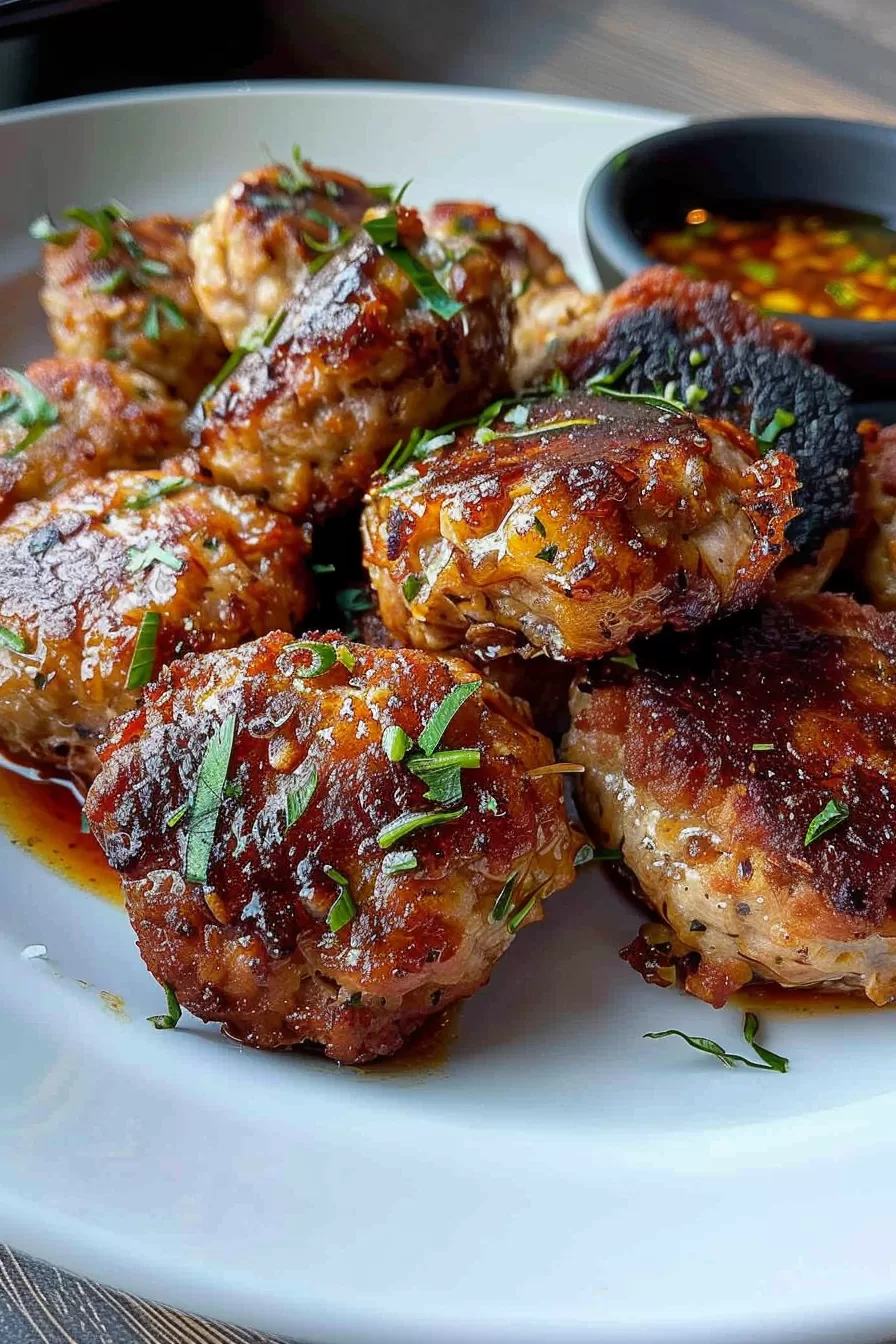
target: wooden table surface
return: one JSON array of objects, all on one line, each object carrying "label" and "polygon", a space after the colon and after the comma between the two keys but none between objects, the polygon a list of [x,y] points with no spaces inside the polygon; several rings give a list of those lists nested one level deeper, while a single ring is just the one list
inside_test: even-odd
[{"label": "wooden table surface", "polygon": [[[254,50],[229,65],[201,71],[205,78],[311,76],[409,80],[511,87],[531,91],[587,96],[705,116],[767,111],[819,113],[896,122],[896,0],[553,0],[549,6],[538,0],[460,0],[423,7],[418,0],[395,0],[379,6],[357,0],[305,0],[299,5],[268,3],[255,18]],[[200,1320],[72,1277],[0,1246],[0,1341],[4,1344],[262,1344],[262,1335]],[[69,70],[62,92],[109,86],[108,67],[98,60],[95,69]],[[115,69],[119,86],[197,76],[160,74],[156,49],[148,73],[136,66],[126,79]],[[103,10],[103,24],[114,23]]]}]

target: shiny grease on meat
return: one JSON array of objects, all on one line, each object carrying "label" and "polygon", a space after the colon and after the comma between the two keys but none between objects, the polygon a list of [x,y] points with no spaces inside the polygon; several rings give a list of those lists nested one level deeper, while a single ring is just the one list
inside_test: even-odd
[{"label": "shiny grease on meat", "polygon": [[[863,992],[877,1005],[896,999],[896,820],[893,803],[896,748],[896,620],[843,596],[825,594],[803,603],[769,605],[681,640],[665,636],[641,646],[637,671],[606,663],[594,667],[573,689],[566,757],[585,766],[579,798],[596,840],[621,850],[646,899],[675,936],[687,990],[718,1006],[753,977],[790,987],[815,986]],[[646,948],[636,940],[628,957],[644,965]]]},{"label": "shiny grease on meat", "polygon": [[397,637],[420,648],[443,649],[465,642],[507,653],[517,648],[542,650],[555,659],[599,657],[669,623],[684,630],[753,602],[788,549],[783,530],[796,511],[791,502],[795,484],[791,459],[777,452],[755,461],[752,439],[730,426],[686,413],[578,392],[533,401],[504,416],[487,429],[460,429],[448,442],[373,485],[363,518],[365,558],[385,625]]},{"label": "shiny grease on meat", "polygon": [[[119,721],[101,752],[104,766],[85,804],[90,826],[122,880],[128,909],[145,962],[157,979],[172,986],[182,1006],[248,1044],[271,1049],[317,1044],[333,1059],[354,1064],[391,1053],[431,1014],[479,989],[522,925],[540,919],[543,899],[571,882],[578,840],[567,821],[559,776],[530,773],[553,762],[552,750],[518,705],[487,685],[463,661],[343,643],[336,634],[314,638],[340,656],[314,676],[316,652],[277,633],[237,650],[178,661],[164,672],[139,709]],[[461,696],[467,691],[433,750],[467,753],[457,798],[436,802],[415,770],[413,744],[399,760],[388,738],[400,729],[416,744],[446,696]],[[212,844],[205,871],[190,872],[191,806],[206,806],[198,780],[213,734],[227,733],[228,722],[234,738],[212,805]],[[450,814],[424,827],[418,819],[440,812]]]}]

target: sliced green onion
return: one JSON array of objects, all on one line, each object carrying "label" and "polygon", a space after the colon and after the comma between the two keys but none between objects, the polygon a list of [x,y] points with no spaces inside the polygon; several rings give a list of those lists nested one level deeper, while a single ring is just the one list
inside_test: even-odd
[{"label": "sliced green onion", "polygon": [[397,217],[393,211],[382,216],[366,221],[363,227],[370,237],[378,246],[388,249],[394,248],[398,241],[398,226]]},{"label": "sliced green onion", "polygon": [[131,690],[140,689],[152,679],[156,660],[157,640],[161,622],[161,613],[153,611],[145,611],[142,616],[126,681],[126,689]]},{"label": "sliced green onion", "polygon": [[609,373],[596,375],[588,381],[599,387],[613,386],[628,372],[643,352],[641,347],[637,347]]},{"label": "sliced green onion", "polygon": [[517,909],[510,917],[507,922],[507,928],[510,933],[516,933],[519,928],[534,906],[537,894],[533,893],[526,902]]},{"label": "sliced green onion", "polygon": [[200,765],[193,797],[186,848],[185,877],[188,882],[203,883],[207,880],[208,868],[233,749],[236,721],[236,714],[232,712],[219,725],[209,740]]},{"label": "sliced green onion", "polygon": [[385,876],[390,876],[401,872],[412,871],[418,867],[418,858],[412,851],[403,850],[401,851],[392,851],[384,856],[381,870]]},{"label": "sliced green onion", "polygon": [[7,648],[12,651],[17,653],[24,654],[28,652],[28,643],[23,637],[8,627],[0,626],[0,646]]},{"label": "sliced green onion", "polygon": [[114,270],[107,276],[90,284],[90,289],[95,292],[113,295],[119,291],[130,279],[129,273],[126,268],[121,267]]},{"label": "sliced green onion", "polygon": [[424,585],[424,580],[420,575],[412,574],[405,579],[402,585],[402,593],[407,603],[411,604],[414,600]]},{"label": "sliced green onion", "polygon": [[339,895],[330,907],[327,918],[328,926],[331,932],[336,933],[352,921],[358,910],[352,896],[348,879],[336,869],[328,866],[324,870],[326,876],[336,883],[340,890]]},{"label": "sliced green onion", "polygon": [[148,1017],[147,1021],[157,1029],[175,1029],[182,1015],[182,1011],[173,988],[170,984],[166,983],[163,986],[165,992],[167,1009],[166,1013]]},{"label": "sliced green onion", "polygon": [[692,349],[689,353],[689,365],[693,368],[698,368],[707,362],[707,355],[696,349]]},{"label": "sliced green onion", "polygon": [[315,678],[329,671],[335,664],[337,660],[337,653],[334,645],[313,641],[295,641],[286,646],[286,650],[303,650],[311,654],[311,662],[295,669],[296,675],[303,679]]},{"label": "sliced green onion", "polygon": [[18,390],[16,404],[6,401],[2,411],[3,416],[11,415],[21,427],[28,431],[24,439],[4,456],[14,456],[24,451],[40,438],[43,433],[59,420],[59,409],[48,401],[38,387],[22,374],[12,368],[1,368],[0,372],[4,373],[15,385]]},{"label": "sliced green onion", "polygon": [[286,823],[286,831],[305,814],[318,784],[318,773],[316,767],[312,766],[300,779],[300,772],[296,773],[297,788],[287,791],[285,803]]},{"label": "sliced green onion", "polygon": [[450,811],[436,811],[425,813],[408,812],[401,815],[397,819],[381,829],[377,836],[377,842],[381,848],[387,849],[413,832],[456,820],[466,813],[466,806]]},{"label": "sliced green onion", "polygon": [[844,822],[849,817],[849,808],[837,798],[831,798],[809,823],[804,840],[804,846],[806,847]]},{"label": "sliced green onion", "polygon": [[35,240],[60,246],[68,246],[77,236],[77,230],[61,230],[53,222],[49,214],[44,214],[35,219],[29,226],[28,232]]},{"label": "sliced green onion", "polygon": [[514,872],[505,882],[500,891],[489,916],[490,922],[497,923],[503,923],[509,911],[514,889],[520,874]]},{"label": "sliced green onion", "polygon": [[411,739],[403,729],[396,725],[390,725],[385,728],[382,738],[383,749],[388,759],[393,762],[401,762],[411,745]]},{"label": "sliced green onion", "polygon": [[706,400],[709,394],[707,390],[694,383],[690,383],[685,390],[685,404],[691,409],[696,409]]},{"label": "sliced green onion", "polygon": [[186,566],[186,562],[171,551],[165,549],[153,540],[144,548],[133,546],[129,547],[127,554],[126,573],[137,573],[149,568],[156,563],[163,565],[174,573],[181,573]]},{"label": "sliced green onion", "polygon": [[752,752],[762,752],[774,750],[774,743],[752,743]]},{"label": "sliced green onion", "polygon": [[629,667],[635,670],[639,667],[637,656],[630,652],[626,654],[620,654],[611,656],[609,661],[615,663]]},{"label": "sliced green onion", "polygon": [[769,423],[758,437],[758,443],[765,448],[773,446],[782,432],[794,425],[796,418],[793,412],[778,407]]},{"label": "sliced green onion", "polygon": [[766,287],[771,287],[776,283],[778,274],[777,266],[771,262],[754,259],[749,259],[741,262],[740,267],[743,274]]},{"label": "sliced green onion", "polygon": [[160,499],[174,494],[188,487],[194,482],[182,477],[163,477],[149,482],[144,490],[126,500],[126,507],[130,509],[141,509],[154,503]]},{"label": "sliced green onion", "polygon": [[426,724],[418,739],[420,748],[426,756],[431,756],[438,746],[452,719],[467,700],[481,689],[482,681],[478,679],[456,685],[447,694],[437,707]]},{"label": "sliced green onion", "polygon": [[166,827],[170,829],[176,828],[188,813],[191,806],[191,802],[187,801],[175,810],[166,820]]},{"label": "sliced green onion", "polygon": [[559,548],[557,544],[551,543],[538,552],[535,558],[543,561],[549,564],[553,564],[557,556]]}]

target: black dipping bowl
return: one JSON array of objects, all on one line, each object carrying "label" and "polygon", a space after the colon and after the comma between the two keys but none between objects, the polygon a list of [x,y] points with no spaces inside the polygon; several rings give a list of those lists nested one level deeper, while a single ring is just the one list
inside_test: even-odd
[{"label": "black dipping bowl", "polygon": [[[795,118],[774,116],[696,123],[643,140],[606,163],[591,182],[585,201],[585,225],[589,246],[602,283],[607,290],[651,263],[644,246],[655,231],[680,228],[687,212],[696,207],[736,216],[739,203],[750,216],[759,205],[780,202],[833,206],[879,216],[886,222],[896,218],[896,127],[821,118]],[[896,393],[896,322],[781,314],[813,334],[817,361],[841,378],[859,398],[892,398]]]}]

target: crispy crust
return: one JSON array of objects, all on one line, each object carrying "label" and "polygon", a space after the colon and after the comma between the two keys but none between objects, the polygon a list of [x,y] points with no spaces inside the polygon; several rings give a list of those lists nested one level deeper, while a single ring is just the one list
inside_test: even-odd
[{"label": "crispy crust", "polygon": [[[257,502],[220,487],[192,484],[140,509],[127,506],[156,481],[173,478],[170,472],[113,472],[98,481],[80,482],[49,501],[18,504],[0,528],[0,625],[26,641],[25,653],[0,645],[0,748],[13,759],[68,775],[84,787],[97,771],[96,746],[112,718],[135,705],[140,693],[125,687],[143,613],[155,610],[163,615],[156,643],[156,667],[185,652],[222,648],[298,621],[310,605],[311,592],[303,561],[308,542],[302,530]],[[154,541],[172,558],[172,566],[161,562],[134,569],[134,556]]]},{"label": "crispy crust", "polygon": [[[462,817],[412,833],[394,848],[413,851],[415,868],[390,875],[377,834],[406,812],[425,812],[441,806],[424,799],[425,784],[383,750],[383,730],[393,723],[416,740],[435,707],[456,684],[476,682],[475,670],[460,660],[350,644],[351,668],[339,662],[321,676],[299,678],[310,657],[277,633],[237,650],[178,662],[167,669],[136,712],[119,721],[102,752],[104,765],[85,806],[92,829],[121,878],[141,952],[153,975],[173,986],[183,1006],[249,1044],[270,1049],[316,1043],[333,1059],[352,1064],[393,1052],[428,1015],[477,990],[514,938],[511,925],[490,915],[509,875],[517,874],[512,909],[536,898],[520,923],[540,920],[542,899],[572,881],[578,840],[566,818],[561,780],[556,776],[530,777],[526,771],[554,760],[552,750],[514,703],[486,684],[451,719],[440,748],[478,747],[482,765],[464,772]],[[188,825],[170,826],[168,820],[190,795],[208,739],[230,712],[238,716],[228,778],[237,785],[223,798],[205,883],[183,879]],[[327,918],[340,889],[327,869],[347,878],[357,914],[343,928],[330,933]],[[286,793],[315,769],[317,782],[304,813],[286,827]],[[315,636],[339,645],[339,635]]]},{"label": "crispy crust", "polygon": [[[892,795],[896,761],[896,619],[828,593],[807,601],[763,608],[685,640],[660,639],[643,647],[636,672],[606,664],[592,670],[573,690],[566,756],[587,766],[579,799],[595,831],[607,844],[619,845],[646,896],[684,949],[699,952],[699,968],[687,970],[687,988],[717,1005],[753,975],[789,986],[817,984],[862,990],[877,1004],[896,998],[896,841]],[[808,825],[833,797],[848,805],[849,819],[806,846]]]},{"label": "crispy crust", "polygon": [[271,343],[246,357],[195,419],[195,436],[201,459],[218,481],[267,496],[275,507],[300,517],[310,509],[318,520],[359,500],[375,468],[398,439],[417,429],[471,413],[506,389],[510,330],[509,302],[500,266],[488,251],[473,249],[453,261],[440,244],[428,244],[417,215],[398,208],[400,242],[432,267],[438,264],[441,282],[465,307],[448,321],[428,310],[401,269],[363,231],[310,280],[300,295],[285,304],[285,319]]},{"label": "crispy crust", "polygon": [[[795,485],[791,461],[779,453],[754,462],[752,441],[730,426],[645,405],[573,393],[532,403],[523,433],[498,420],[491,439],[472,429],[457,433],[456,440],[410,469],[406,486],[386,480],[373,488],[363,516],[364,554],[386,626],[398,637],[418,647],[445,648],[465,642],[506,652],[516,647],[542,649],[555,659],[596,658],[668,623],[680,629],[693,628],[719,612],[751,604],[787,550],[783,529],[795,512],[790,501]],[[409,581],[418,587],[409,600],[404,589]]]},{"label": "crispy crust", "polygon": [[871,601],[878,609],[888,611],[896,610],[896,426],[881,428],[873,422],[865,421],[859,427],[864,433],[864,452],[858,475],[858,513],[850,557],[851,568],[866,590]]}]

